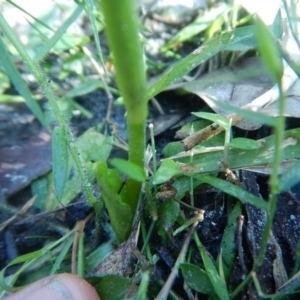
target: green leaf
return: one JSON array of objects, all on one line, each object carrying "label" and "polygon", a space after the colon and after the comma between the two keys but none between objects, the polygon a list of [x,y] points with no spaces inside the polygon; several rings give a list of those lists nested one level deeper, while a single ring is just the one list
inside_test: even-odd
[{"label": "green leaf", "polygon": [[[169,159],[164,161],[158,170],[154,178],[154,183],[157,184],[165,182],[174,176],[198,174],[216,173],[224,171],[224,167],[222,163],[224,155],[222,151],[218,151],[214,152],[207,152],[194,155],[192,163],[180,164]],[[230,170],[239,169],[253,169],[265,173],[270,172],[273,159],[274,136],[270,136],[268,137],[257,141],[260,145],[259,149],[246,150],[233,148],[229,149],[228,158]],[[300,158],[300,146],[299,142],[300,138],[300,128],[291,130],[285,132],[285,138],[282,143],[282,148],[283,148],[281,169],[282,169],[291,162]],[[186,179],[179,177],[173,185],[178,191],[175,199],[182,199],[184,191],[189,190],[189,179]],[[199,179],[201,181],[200,176]]]},{"label": "green leaf", "polygon": [[239,187],[238,186],[224,180],[209,176],[201,175],[189,175],[192,177],[200,180],[204,183],[207,183],[213,186],[234,197],[240,200],[240,201],[244,203],[248,203],[262,210],[267,211],[268,207],[268,203],[264,200],[263,199],[256,196]]},{"label": "green leaf", "polygon": [[202,14],[198,17],[192,22],[182,29],[174,36],[173,36],[163,48],[161,51],[166,51],[171,48],[185,41],[202,32],[208,28],[218,17],[224,14],[228,11],[229,7],[224,3],[220,3],[220,5],[214,7],[210,10],[204,14]]},{"label": "green leaf", "polygon": [[111,159],[110,162],[115,168],[129,177],[140,182],[144,182],[146,178],[146,175],[144,169],[143,169],[139,166],[129,161],[123,159],[115,158],[113,159]]},{"label": "green leaf", "polygon": [[206,272],[200,268],[194,265],[186,263],[184,263],[180,265],[180,266],[185,282],[193,289],[198,292],[205,294],[210,294],[214,293],[214,290],[212,285]]},{"label": "green leaf", "polygon": [[133,213],[130,206],[126,203],[123,202],[121,197],[118,193],[122,186],[122,181],[120,177],[112,170],[108,170],[107,166],[105,162],[101,162],[97,164],[96,178],[100,188],[101,192],[101,196],[104,202],[109,213],[111,224],[114,231],[117,237],[119,242],[125,241],[128,237],[130,233],[132,224],[133,217]]},{"label": "green leaf", "polygon": [[48,173],[48,175],[41,177],[40,177],[33,181],[31,185],[31,189],[32,195],[36,195],[37,197],[34,203],[34,207],[40,209],[42,212],[44,208],[44,202],[47,197],[47,195],[49,191],[49,178],[48,180],[49,175]]},{"label": "green leaf", "polygon": [[215,104],[224,109],[245,117],[258,123],[276,127],[277,122],[277,117],[272,117],[265,114],[244,109],[239,108],[235,106],[230,105],[227,103],[219,101],[209,95],[205,95],[203,94],[200,96],[205,97],[207,97],[207,100],[214,102]]},{"label": "green leaf", "polygon": [[137,291],[135,300],[142,300],[147,299],[148,289],[150,282],[150,270],[149,270],[142,272],[142,278]]},{"label": "green leaf", "polygon": [[74,88],[68,91],[65,95],[65,97],[72,98],[88,94],[97,89],[100,87],[104,86],[103,85],[100,80],[89,80],[84,82],[83,82]]},{"label": "green leaf", "polygon": [[[175,199],[179,200],[183,198],[186,194],[187,193],[189,193],[191,189],[191,180],[189,177],[185,176],[181,176],[177,178],[176,178],[172,186],[178,190],[177,194],[175,195]],[[199,180],[194,179],[193,182],[193,184],[194,188],[195,188],[201,184],[201,181]]]},{"label": "green leaf", "polygon": [[[40,266],[42,261],[49,260],[53,253],[54,247],[61,251],[61,243],[70,237],[70,235],[74,233],[74,230],[73,230],[66,234],[61,238],[53,242],[51,242],[41,249],[17,257],[13,260],[0,271],[0,291],[4,290],[13,292],[19,289],[17,287],[13,287],[22,273],[27,270],[30,270],[30,268],[36,268],[38,264]],[[4,275],[8,267],[19,264],[18,271],[14,273],[8,277]]]},{"label": "green leaf", "polygon": [[175,162],[172,160],[168,159],[163,161],[159,169],[156,173],[153,180],[153,184],[157,185],[167,181],[172,178],[172,177],[177,175],[182,174],[182,172],[179,168],[179,165]]},{"label": "green leaf", "polygon": [[162,154],[163,152],[164,157],[169,157],[177,154],[183,151],[183,148],[181,143],[179,142],[169,142],[163,149]]},{"label": "green leaf", "polygon": [[253,39],[254,33],[254,26],[248,26],[246,27],[238,28],[230,32],[225,33],[217,37],[203,45],[195,50],[190,54],[172,66],[161,75],[153,84],[148,87],[147,92],[146,98],[147,100],[152,98],[167,87],[174,83],[183,76],[187,74],[199,65],[207,60],[212,57],[219,52],[236,43],[243,41],[247,41]]},{"label": "green leaf", "polygon": [[95,4],[93,0],[86,0],[85,2],[88,16],[92,25],[95,43],[97,48],[98,54],[102,68],[103,68],[105,75],[107,75],[107,72],[106,67],[104,63],[102,52],[101,50],[100,39],[98,34],[99,30],[97,26],[98,23],[96,21],[96,17],[94,11],[95,7],[94,6],[96,3]]},{"label": "green leaf", "polygon": [[[275,135],[259,140],[260,145],[260,149],[246,150],[233,148],[229,149],[228,158],[229,166],[231,170],[238,169],[260,168],[263,170],[268,171],[267,167],[271,166],[273,162],[274,136]],[[194,155],[193,162],[191,163],[183,164],[179,167],[183,173],[211,173],[224,171],[224,167],[222,163],[223,157],[223,152],[213,152],[209,153],[205,153]],[[282,145],[283,150],[282,157],[283,163],[289,160],[300,159],[300,128],[297,129],[289,130],[285,132],[286,138],[283,140]]]},{"label": "green leaf", "polygon": [[89,281],[93,284],[101,299],[102,300],[119,300],[123,299],[125,293],[131,283],[131,279],[130,278],[126,278],[116,275],[107,275],[102,278],[95,278],[94,282]]},{"label": "green leaf", "polygon": [[93,129],[89,129],[78,139],[77,139],[76,143],[79,149],[80,153],[82,153],[82,154],[84,161],[90,161],[95,162],[106,161],[108,158],[110,154],[112,148],[112,144],[113,138],[111,137],[107,137],[101,134]]},{"label": "green leaf", "polygon": [[158,231],[161,236],[164,236],[166,231],[167,233],[171,234],[172,236],[173,226],[178,217],[180,211],[180,207],[179,203],[171,199],[170,199],[166,201],[165,201],[161,207],[160,210],[159,220],[158,221],[159,231]]},{"label": "green leaf", "polygon": [[283,20],[281,15],[281,11],[279,9],[278,11],[275,18],[273,23],[271,27],[271,30],[272,32],[276,38],[281,39],[281,38],[283,34]]},{"label": "green leaf", "polygon": [[[66,97],[72,98],[80,96],[85,95],[99,88],[105,89],[104,88],[104,84],[100,81],[98,79],[96,80],[91,79],[81,83],[77,86],[70,90],[65,94],[65,98]],[[118,95],[118,91],[117,90],[113,88],[109,88],[109,90],[113,93]]]},{"label": "green leaf", "polygon": [[261,20],[257,19],[256,24],[256,32],[255,30],[257,40],[258,48],[264,62],[277,83],[279,83],[282,77],[283,73],[283,63],[281,58],[273,36],[267,27]]},{"label": "green leaf", "polygon": [[194,234],[198,248],[200,251],[201,256],[205,267],[206,272],[213,287],[215,293],[217,294],[220,299],[225,300],[229,300],[229,297],[228,292],[221,279],[211,259],[203,245],[201,243],[197,235],[198,234]]},{"label": "green leaf", "polygon": [[242,39],[233,44],[229,44],[224,50],[229,51],[247,51],[254,48],[256,45],[256,41],[254,35],[250,36],[246,39]]},{"label": "green leaf", "polygon": [[86,266],[85,268],[87,273],[89,272],[106,259],[109,255],[113,253],[114,249],[112,245],[115,242],[114,239],[111,239],[110,241],[103,243],[98,247],[91,253],[86,257]]},{"label": "green leaf", "polygon": [[76,21],[78,17],[81,13],[84,7],[84,5],[83,4],[79,4],[75,11],[72,14],[62,25],[59,29],[55,31],[55,33],[47,42],[43,43],[43,45],[39,50],[35,58],[36,62],[41,60],[47,55],[56,43],[60,40],[61,40],[62,36],[72,24]]},{"label": "green leaf", "polygon": [[237,201],[230,213],[228,217],[227,224],[223,234],[220,249],[222,250],[222,254],[224,274],[226,282],[228,282],[233,266],[235,260],[236,254],[236,236],[238,228],[238,224],[237,220],[238,218],[242,213],[242,207],[241,202]]},{"label": "green leaf", "polygon": [[[77,139],[75,143],[80,154],[82,162],[85,164],[86,174],[90,181],[94,181],[95,177],[95,162],[105,161],[108,157],[111,150],[112,144],[112,137],[106,137],[92,129],[89,129],[80,136]],[[69,204],[82,190],[82,181],[77,169],[74,164],[73,158],[69,154],[68,163],[68,179],[65,186],[63,194],[60,201],[64,205]],[[52,179],[49,175],[48,185],[47,198],[43,200],[43,204],[45,210],[50,210],[54,209],[57,205],[57,200],[51,191],[51,186],[53,186]]]},{"label": "green leaf", "polygon": [[260,147],[260,143],[257,141],[251,139],[243,138],[234,138],[230,143],[230,147],[242,149],[248,150],[259,149]]},{"label": "green leaf", "polygon": [[207,119],[211,121],[216,123],[222,127],[226,129],[224,130],[228,130],[230,129],[230,125],[228,119],[220,115],[212,113],[202,112],[192,112],[192,114],[200,118]]},{"label": "green leaf", "polygon": [[37,102],[33,97],[27,85],[21,76],[15,65],[12,60],[3,42],[2,38],[0,38],[1,66],[4,68],[5,72],[10,79],[16,89],[21,96],[25,98],[26,104],[32,112],[37,118],[43,126],[49,127],[47,126],[45,118],[41,109]]},{"label": "green leaf", "polygon": [[65,186],[67,180],[68,170],[68,151],[67,142],[65,136],[65,132],[62,127],[56,126],[53,131],[52,140],[52,151],[53,173],[53,178],[56,195],[56,197],[60,200],[62,196]]},{"label": "green leaf", "polygon": [[59,272],[60,271],[61,265],[72,245],[74,241],[74,239],[75,238],[71,237],[69,239],[64,242],[64,246],[63,247],[59,253],[51,269],[50,274],[46,274],[49,275],[54,275],[54,274]]}]

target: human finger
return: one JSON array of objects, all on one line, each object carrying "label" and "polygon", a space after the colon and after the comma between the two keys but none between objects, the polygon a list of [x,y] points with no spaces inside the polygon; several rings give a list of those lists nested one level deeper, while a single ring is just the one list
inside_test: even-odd
[{"label": "human finger", "polygon": [[37,281],[23,289],[15,293],[8,296],[4,300],[59,300],[100,300],[100,299],[95,290],[88,282],[81,278],[72,274],[65,273],[46,277]]}]

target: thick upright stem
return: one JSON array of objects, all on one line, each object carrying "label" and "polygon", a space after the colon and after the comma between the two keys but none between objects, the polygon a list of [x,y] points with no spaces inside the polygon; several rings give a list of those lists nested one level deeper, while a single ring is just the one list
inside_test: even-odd
[{"label": "thick upright stem", "polygon": [[[101,0],[100,2],[104,15],[107,35],[110,48],[112,52],[115,66],[118,86],[125,103],[127,114],[128,142],[129,144],[129,160],[143,168],[144,164],[145,136],[145,122],[148,114],[147,103],[145,99],[146,91],[146,78],[143,57],[142,47],[139,36],[139,26],[136,2],[132,0]],[[129,180],[125,189],[124,199],[131,207],[134,212],[137,205],[141,184],[133,180]]]}]

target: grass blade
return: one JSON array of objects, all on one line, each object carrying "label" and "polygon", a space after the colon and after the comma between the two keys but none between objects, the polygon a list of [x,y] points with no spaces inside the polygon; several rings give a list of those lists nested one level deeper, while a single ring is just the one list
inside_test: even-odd
[{"label": "grass blade", "polygon": [[60,28],[56,30],[54,35],[46,42],[43,45],[39,50],[36,56],[36,61],[39,61],[43,59],[50,51],[56,43],[60,40],[62,36],[72,24],[76,21],[78,17],[81,13],[84,7],[84,5],[83,4],[79,4],[75,11],[72,14],[64,23]]},{"label": "grass blade", "polygon": [[254,35],[254,26],[249,26],[245,27],[236,29],[231,32],[227,32],[212,40],[200,47],[195,50],[190,54],[171,67],[158,78],[153,84],[148,87],[146,98],[151,99],[152,98],[167,87],[174,83],[184,75],[188,73],[199,65],[213,56],[219,52],[226,49],[229,46],[233,45],[242,41],[253,41],[253,47],[255,46]]},{"label": "grass blade", "polygon": [[95,42],[97,49],[101,65],[103,69],[105,74],[107,73],[106,67],[103,59],[103,55],[102,54],[100,41],[98,33],[95,15],[93,10],[94,8],[94,4],[93,0],[86,0],[85,3],[86,3],[87,11],[89,18],[93,28],[93,31]]},{"label": "grass blade", "polygon": [[224,261],[223,267],[224,271],[224,276],[227,283],[232,269],[236,255],[236,233],[238,229],[238,225],[237,220],[240,215],[241,215],[242,211],[242,205],[238,200],[229,215],[227,222],[226,228],[225,228],[221,243],[221,247],[220,247],[222,251],[220,258]]},{"label": "grass blade", "polygon": [[55,186],[56,197],[60,200],[62,196],[67,179],[68,171],[68,151],[67,142],[65,138],[65,133],[63,128],[59,126],[56,126],[53,131],[52,140],[52,154],[53,172],[54,188]]},{"label": "grass blade", "polygon": [[214,289],[214,290],[220,299],[225,300],[229,300],[229,297],[228,292],[221,279],[212,261],[206,251],[206,250],[200,241],[196,232],[194,234],[194,238],[201,255],[206,271],[207,274]]},{"label": "grass blade", "polygon": [[245,203],[245,202],[250,204],[262,210],[267,211],[268,207],[268,203],[261,198],[257,197],[243,189],[235,185],[224,180],[219,179],[211,176],[199,175],[190,175],[194,178],[198,179],[204,183],[207,183],[213,186],[234,197],[238,199],[242,202]]},{"label": "grass blade", "polygon": [[31,93],[27,86],[16,67],[7,51],[6,47],[3,42],[2,38],[0,38],[0,47],[1,59],[0,61],[6,73],[12,82],[14,86],[21,96],[24,97],[26,104],[32,112],[37,118],[41,123],[44,127],[45,126],[49,131],[50,129],[46,122],[44,115],[41,109],[35,99],[33,98]]}]

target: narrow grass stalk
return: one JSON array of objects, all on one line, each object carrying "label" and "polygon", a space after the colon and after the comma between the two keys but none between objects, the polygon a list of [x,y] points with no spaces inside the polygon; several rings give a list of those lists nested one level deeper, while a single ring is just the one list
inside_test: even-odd
[{"label": "narrow grass stalk", "polygon": [[167,299],[170,291],[175,280],[176,276],[178,276],[178,273],[180,265],[184,262],[192,236],[196,227],[197,226],[199,221],[195,221],[197,222],[194,222],[187,235],[185,238],[183,245],[175,263],[175,264],[165,283],[159,293],[155,299],[158,300],[163,300]]},{"label": "narrow grass stalk", "polygon": [[277,204],[277,198],[279,191],[279,172],[281,160],[282,152],[281,146],[284,138],[285,116],[284,118],[285,104],[285,99],[282,87],[279,83],[280,94],[279,105],[279,113],[278,122],[276,127],[275,142],[274,156],[273,167],[271,176],[270,181],[271,193],[269,201],[269,207],[267,211],[267,220],[264,232],[263,234],[261,246],[257,261],[256,262],[254,268],[255,272],[263,263],[264,256],[267,246],[268,239],[270,234],[275,213]]},{"label": "narrow grass stalk", "polygon": [[86,0],[85,2],[87,10],[87,11],[93,30],[95,42],[97,48],[99,59],[105,75],[105,80],[103,77],[103,81],[104,85],[106,85],[105,81],[107,78],[107,72],[105,64],[103,58],[100,41],[97,28],[96,22],[96,18],[94,14],[94,4],[93,0]]},{"label": "narrow grass stalk", "polygon": [[153,170],[154,176],[157,170],[156,152],[156,151],[154,135],[154,127],[152,123],[150,125],[149,123],[149,128],[151,141],[152,153]]},{"label": "narrow grass stalk", "polygon": [[[74,234],[75,229],[73,229],[58,240],[47,245],[43,248],[35,251],[31,253],[20,256],[11,261],[6,267],[1,270],[0,275],[0,298],[4,295],[4,291],[13,292],[17,291],[20,288],[16,287],[13,287],[16,282],[21,275],[25,270],[29,270],[30,268],[38,263],[44,259],[49,260],[49,255],[54,255],[54,248],[58,246],[65,240],[73,234]],[[19,268],[12,276],[8,277],[8,280],[5,280],[5,272],[9,267],[18,264],[20,264],[23,263]],[[45,259],[45,255],[47,258]],[[58,250],[61,251],[61,249]]]},{"label": "narrow grass stalk", "polygon": [[151,272],[147,271],[142,274],[142,279],[140,284],[138,290],[136,297],[137,300],[142,300],[147,298],[147,291],[150,281],[150,273]]},{"label": "narrow grass stalk", "polygon": [[83,278],[84,276],[84,266],[85,262],[84,259],[84,232],[82,232],[82,234],[80,236],[78,246],[78,253],[77,270],[77,274],[78,276]]},{"label": "narrow grass stalk", "polygon": [[[131,0],[101,0],[101,5],[104,16],[108,40],[113,56],[116,73],[117,82],[126,107],[129,153],[129,160],[144,169],[145,135],[145,123],[148,113],[146,97],[146,79],[141,42],[140,41],[138,28],[139,24],[136,6],[136,2]],[[122,192],[122,197],[131,207],[134,212],[136,209],[142,184],[130,178]]]},{"label": "narrow grass stalk", "polygon": [[150,227],[148,230],[148,232],[146,232],[146,230],[144,222],[141,223],[141,227],[144,241],[143,246],[141,250],[141,253],[147,252],[147,257],[151,264],[154,264],[153,257],[149,243],[150,238],[153,232],[156,221],[152,220]]},{"label": "narrow grass stalk", "polygon": [[[154,190],[152,193],[150,182],[146,182],[147,197],[148,207],[150,214],[155,222],[158,218],[158,205],[156,195],[158,190],[156,185],[154,186]],[[152,167],[154,176],[157,170],[156,151],[154,133],[154,127],[152,123],[149,126],[150,135],[152,152]]]},{"label": "narrow grass stalk", "polygon": [[[284,118],[285,108],[285,98],[284,93],[287,80],[284,75],[287,71],[284,66],[274,39],[264,24],[259,20],[257,20],[256,36],[259,50],[262,58],[267,68],[269,69],[270,73],[276,82],[276,88],[278,88],[279,99],[278,100],[278,109],[279,115],[276,123],[274,126],[275,130],[274,149],[274,155],[272,167],[272,171],[270,181],[270,188],[271,188],[268,205],[266,210],[267,216],[259,253],[252,270],[252,275],[262,266],[264,259],[269,237],[271,232],[277,204],[277,197],[280,190],[279,185],[279,173],[282,156],[282,143],[284,138],[285,116]],[[239,293],[252,278],[250,274],[248,274],[247,278],[238,286],[231,296],[234,297]]]},{"label": "narrow grass stalk", "polygon": [[[284,133],[285,119],[284,115],[285,107],[285,98],[283,92],[282,86],[283,85],[279,84],[280,95],[279,102],[279,115],[277,124],[275,128],[275,143],[273,167],[271,176],[270,181],[271,192],[268,204],[267,214],[267,218],[261,244],[260,247],[260,251],[257,259],[254,264],[253,272],[256,272],[261,266],[263,264],[265,252],[267,247],[268,239],[271,231],[277,204],[277,198],[279,191],[279,171],[282,153],[281,145],[284,138]],[[235,290],[231,295],[231,298],[235,298],[244,288],[252,279],[251,274],[248,274],[244,280]]]}]

